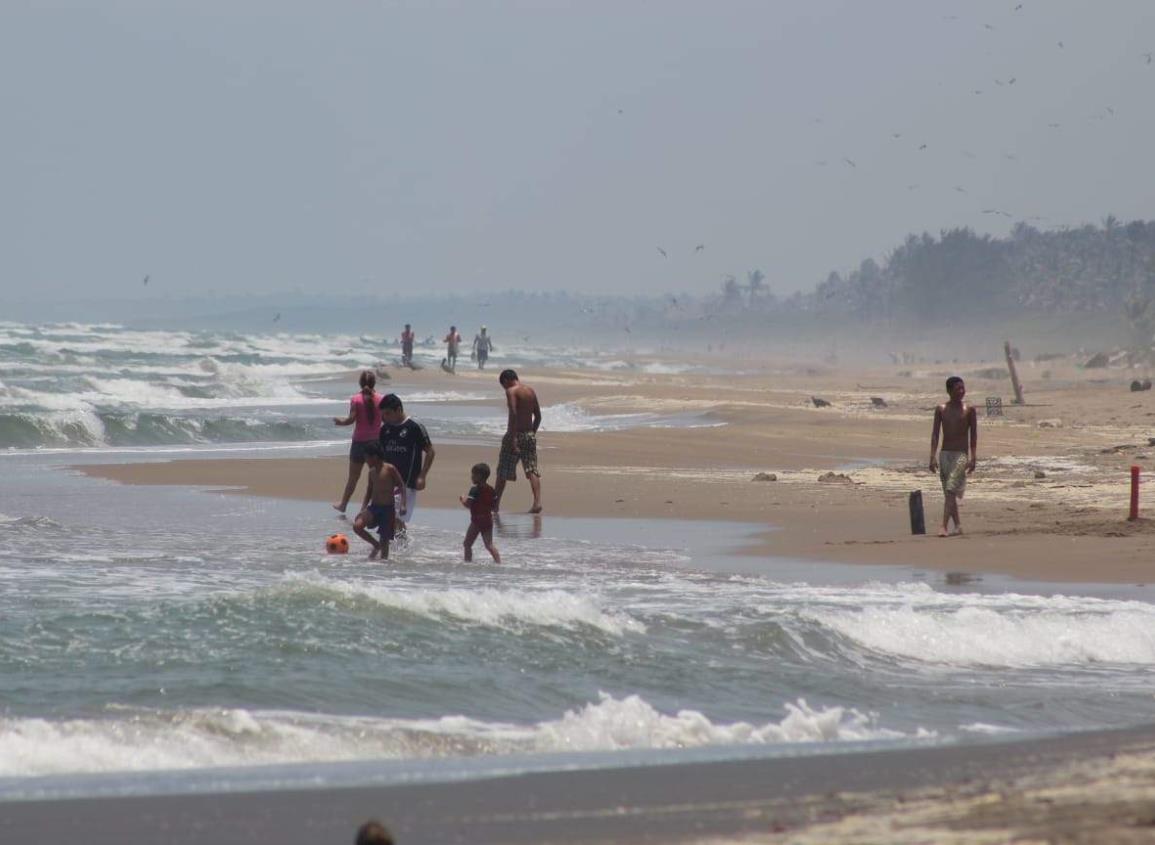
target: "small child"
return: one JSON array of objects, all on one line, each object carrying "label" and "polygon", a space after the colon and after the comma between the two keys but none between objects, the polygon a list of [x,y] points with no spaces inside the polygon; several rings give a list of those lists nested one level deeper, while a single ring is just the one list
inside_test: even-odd
[{"label": "small child", "polygon": [[493,543],[493,513],[495,498],[494,488],[487,483],[491,470],[487,463],[477,463],[471,469],[471,478],[473,486],[466,497],[459,497],[461,504],[471,510],[471,521],[464,539],[464,561],[472,562],[472,549],[475,541],[480,533],[484,545],[491,555],[495,563],[501,563],[500,555]]},{"label": "small child", "polygon": [[[394,490],[400,488],[400,514],[405,515],[407,508],[407,492],[404,481],[395,466],[384,461],[384,454],[379,443],[374,441],[366,444],[362,450],[368,469],[368,483],[362,510],[355,519],[353,524],[354,532],[373,547],[369,560],[380,558],[387,561],[389,555],[389,544],[394,536]],[[375,540],[367,529],[378,528],[380,540]]]}]

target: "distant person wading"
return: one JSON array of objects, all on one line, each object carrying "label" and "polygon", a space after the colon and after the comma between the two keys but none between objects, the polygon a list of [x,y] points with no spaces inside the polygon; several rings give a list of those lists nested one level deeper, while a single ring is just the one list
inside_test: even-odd
[{"label": "distant person wading", "polygon": [[494,348],[491,337],[487,333],[487,328],[482,326],[479,333],[474,337],[471,356],[478,363],[478,369],[483,369],[490,353]]}]

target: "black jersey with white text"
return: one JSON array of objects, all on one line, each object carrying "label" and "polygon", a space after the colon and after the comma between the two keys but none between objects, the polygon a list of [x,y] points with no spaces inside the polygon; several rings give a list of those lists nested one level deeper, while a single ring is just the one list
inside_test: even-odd
[{"label": "black jersey with white text", "polygon": [[385,461],[394,465],[398,470],[408,488],[414,489],[423,464],[423,453],[430,448],[431,442],[424,424],[407,417],[403,422],[397,424],[383,423],[379,437]]}]

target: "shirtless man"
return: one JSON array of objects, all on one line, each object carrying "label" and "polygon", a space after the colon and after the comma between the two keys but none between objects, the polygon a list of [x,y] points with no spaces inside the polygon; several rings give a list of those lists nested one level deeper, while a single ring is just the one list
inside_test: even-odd
[{"label": "shirtless man", "polygon": [[481,326],[480,331],[474,338],[472,347],[471,358],[476,360],[479,369],[484,369],[485,364],[490,353],[494,348],[491,336],[488,335],[486,326]]},{"label": "shirtless man", "polygon": [[537,460],[536,434],[543,418],[536,393],[530,386],[520,383],[517,373],[511,369],[506,369],[499,375],[499,381],[506,393],[508,412],[507,430],[502,441],[495,490],[494,513],[499,510],[506,481],[517,481],[516,468],[520,459],[533,494],[533,505],[529,512],[537,514],[542,512],[541,500],[540,475]]},{"label": "shirtless man", "polygon": [[[958,503],[965,494],[966,475],[974,472],[977,458],[977,416],[975,408],[963,402],[966,391],[963,379],[953,375],[945,383],[950,400],[936,407],[933,424],[929,465],[931,472],[938,470],[944,493],[944,507],[940,537],[949,536],[949,521],[953,518],[956,534],[962,534]],[[936,459],[941,429],[942,435],[942,450]]]},{"label": "shirtless man", "polygon": [[447,354],[446,358],[443,362],[448,372],[455,373],[459,349],[462,339],[461,335],[457,330],[456,326],[451,326],[449,332],[443,339],[447,346]]}]

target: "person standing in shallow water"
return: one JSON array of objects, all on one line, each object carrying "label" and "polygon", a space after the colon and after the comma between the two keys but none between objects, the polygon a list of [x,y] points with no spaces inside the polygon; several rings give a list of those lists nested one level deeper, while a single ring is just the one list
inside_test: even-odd
[{"label": "person standing in shallow water", "polygon": [[379,398],[375,392],[376,374],[370,370],[365,370],[360,373],[359,382],[361,390],[350,399],[349,414],[344,418],[333,417],[333,423],[338,426],[354,425],[353,441],[350,450],[347,482],[340,500],[332,505],[334,509],[344,514],[362,473],[365,461],[364,449],[367,444],[378,442],[383,417],[378,407]]},{"label": "person standing in shallow water", "polygon": [[408,367],[413,367],[413,353],[415,334],[412,330],[410,324],[405,324],[404,329],[401,335],[402,353],[402,365]]},{"label": "person standing in shallow water", "polygon": [[508,412],[507,430],[502,441],[495,490],[494,512],[499,511],[506,482],[517,480],[516,470],[517,462],[521,462],[533,494],[533,504],[529,512],[535,514],[542,512],[541,497],[540,472],[538,465],[536,435],[542,419],[538,398],[533,388],[520,382],[517,373],[511,369],[506,369],[499,375],[499,381],[506,393]]},{"label": "person standing in shallow water", "polygon": [[471,357],[476,360],[479,369],[483,369],[490,353],[493,349],[492,338],[488,335],[486,326],[481,326],[480,331],[474,338],[473,343]]},{"label": "person standing in shallow water", "polygon": [[[977,460],[977,414],[974,406],[965,403],[965,383],[961,377],[951,376],[945,383],[950,400],[936,407],[933,423],[929,467],[932,472],[938,470],[943,489],[944,501],[942,524],[938,537],[949,537],[949,523],[953,518],[956,534],[962,534],[958,505],[965,493],[967,475],[974,472]],[[941,431],[942,437],[942,451],[936,457]]]},{"label": "person standing in shallow water", "polygon": [[451,326],[449,332],[444,339],[447,346],[447,355],[443,363],[449,372],[455,373],[459,349],[462,339],[461,335],[457,330],[456,326]]}]

